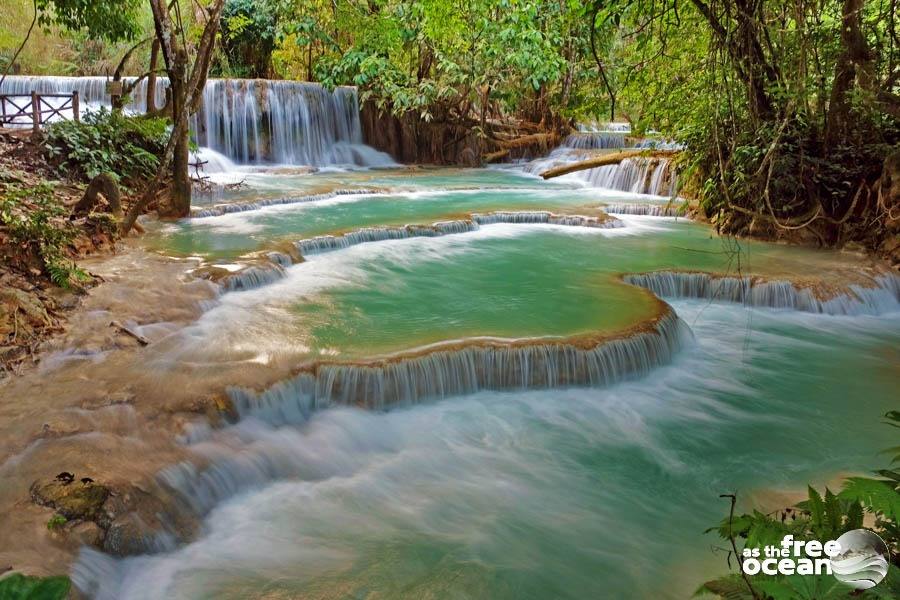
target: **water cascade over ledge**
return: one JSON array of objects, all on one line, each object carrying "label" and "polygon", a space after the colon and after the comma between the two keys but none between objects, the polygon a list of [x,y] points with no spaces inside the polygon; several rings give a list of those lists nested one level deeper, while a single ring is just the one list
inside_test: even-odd
[{"label": "water cascade over ledge", "polygon": [[[335,404],[354,405],[378,410],[485,390],[545,389],[566,386],[603,386],[646,374],[655,368],[670,362],[674,355],[692,336],[690,330],[665,303],[660,302],[661,316],[618,337],[506,342],[498,340],[467,340],[457,347],[426,349],[418,354],[409,354],[361,364],[320,364],[261,392],[234,387],[227,392],[240,421],[236,428],[250,435],[258,421],[271,425],[302,424],[316,411]],[[165,469],[158,477],[164,485],[176,491],[194,513],[201,517],[223,500],[241,491],[269,481],[299,475],[304,469],[304,463],[284,454],[284,448],[261,446],[248,453],[215,453],[204,467],[188,460]],[[205,436],[198,437],[201,447]]]},{"label": "water cascade over ledge", "polygon": [[[316,83],[289,81],[228,79],[209,79],[204,87],[200,112],[192,117],[191,130],[199,146],[208,147],[241,164],[276,164],[387,166],[395,163],[387,154],[377,151],[363,143],[356,88],[339,86],[332,93]],[[60,94],[78,91],[83,105],[93,109],[110,105],[110,98],[106,91],[106,77],[8,76],[0,89],[0,93],[30,96],[31,92]],[[147,109],[146,95],[147,83],[144,79],[136,86],[126,110],[143,114]],[[168,79],[159,77],[155,90],[155,106],[164,106]]]},{"label": "water cascade over ledge", "polygon": [[874,276],[871,286],[849,285],[846,293],[831,294],[827,297],[818,297],[815,289],[798,286],[788,281],[771,281],[749,276],[741,277],[721,276],[703,273],[659,271],[645,274],[632,274],[623,276],[623,281],[650,290],[657,296],[670,299],[683,298],[693,298],[721,302],[733,302],[755,307],[762,307],[834,315],[880,314],[900,310],[900,276],[890,273]]},{"label": "water cascade over ledge", "polygon": [[[467,219],[441,221],[428,225],[407,224],[403,226],[365,227],[338,235],[322,235],[296,241],[294,246],[301,261],[302,256],[343,249],[360,244],[391,240],[451,235],[477,231],[482,225],[501,224],[542,224],[600,229],[607,229],[623,227],[622,221],[608,216],[560,215],[545,211],[498,211],[484,214],[474,213]],[[266,254],[266,260],[235,271],[223,276],[219,281],[228,292],[254,289],[282,279],[286,274],[284,268],[296,263],[298,259],[284,252],[273,251]]]}]

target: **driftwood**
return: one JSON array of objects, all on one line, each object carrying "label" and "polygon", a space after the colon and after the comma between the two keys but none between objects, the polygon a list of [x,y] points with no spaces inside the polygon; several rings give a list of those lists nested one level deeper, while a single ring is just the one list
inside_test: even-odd
[{"label": "driftwood", "polygon": [[559,142],[559,136],[555,133],[535,133],[517,137],[508,140],[500,139],[496,140],[498,146],[505,149],[514,149],[526,147],[537,144],[542,144],[549,147]]},{"label": "driftwood", "polygon": [[483,159],[485,163],[490,163],[505,157],[509,154],[509,149],[505,149],[494,152],[488,153],[483,155]]},{"label": "driftwood", "polygon": [[150,341],[135,331],[123,325],[117,321],[112,321],[109,325],[118,331],[129,336],[133,338],[142,346],[149,345]]},{"label": "driftwood", "polygon": [[661,158],[674,156],[679,151],[669,150],[628,150],[602,155],[574,163],[567,164],[549,169],[540,175],[545,179],[553,178],[570,173],[619,163],[626,159],[639,157],[654,158]]}]

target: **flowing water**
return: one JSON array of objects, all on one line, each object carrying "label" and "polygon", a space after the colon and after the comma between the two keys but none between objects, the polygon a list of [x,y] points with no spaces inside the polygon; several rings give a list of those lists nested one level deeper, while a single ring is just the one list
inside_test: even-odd
[{"label": "flowing water", "polygon": [[[234,194],[233,201],[308,195],[309,190],[353,187],[371,190],[197,218],[157,228],[151,242],[162,251],[236,265],[254,253],[296,242],[306,262],[280,264],[281,276],[247,291],[225,292],[196,323],[154,350],[149,363],[156,369],[225,369],[287,357],[301,368],[297,375],[267,389],[234,389],[229,393],[242,419],[221,431],[199,428],[184,440],[199,459],[172,466],[159,475],[205,522],[199,537],[168,552],[119,560],[85,549],[73,572],[77,585],[100,598],[390,597],[529,598],[685,598],[703,579],[724,572],[724,556],[709,551],[716,538],[702,533],[727,511],[718,494],[735,490],[766,503],[805,486],[871,467],[892,433],[878,425],[879,415],[893,407],[900,328],[897,281],[887,276],[829,304],[805,288],[766,282],[805,278],[813,270],[836,287],[861,266],[854,256],[742,241],[739,255],[705,226],[677,218],[630,215],[623,206],[666,206],[662,200],[562,183],[549,184],[513,171],[417,171],[303,174],[256,173],[257,185]],[[386,238],[358,236],[350,243],[314,247],[302,241],[405,224],[424,225],[479,214],[595,215],[601,206],[619,207],[618,226],[607,228],[537,222],[474,222],[475,227],[439,235]],[[668,297],[675,314],[642,334],[632,328],[670,310],[644,288]],[[677,275],[676,270],[703,271],[709,275]],[[620,278],[622,274],[652,272],[655,276]]]},{"label": "flowing water", "polygon": [[[389,161],[361,144],[353,90],[327,92],[307,84],[211,80],[195,128],[216,164],[212,181],[244,183],[198,199],[193,218],[173,223],[148,223],[144,244],[162,254],[205,261],[193,274],[218,276],[219,292],[195,322],[168,330],[141,352],[141,368],[160,381],[206,380],[263,365],[291,365],[279,382],[228,388],[236,422],[214,430],[200,419],[183,431],[184,459],[161,470],[156,476],[203,525],[190,540],[163,536],[151,554],[118,559],[84,547],[71,573],[78,588],[96,598],[686,598],[704,580],[726,571],[724,555],[710,550],[719,540],[703,533],[728,511],[719,494],[734,491],[769,511],[793,500],[797,491],[881,464],[876,452],[893,442],[878,418],[893,406],[900,373],[900,279],[853,255],[719,238],[707,226],[676,218],[675,173],[666,161],[640,159],[546,182],[533,176],[549,166],[626,144],[626,129],[581,132],[545,160],[511,169],[303,169],[296,165],[387,165]],[[101,83],[91,80],[8,78],[15,91],[40,84],[53,91],[79,86],[88,103],[106,103]]]},{"label": "flowing water", "polygon": [[[387,166],[395,164],[390,157],[363,144],[356,89],[341,87],[329,92],[317,84],[287,81],[209,79],[204,89],[200,111],[191,122],[192,137],[199,145],[240,164],[277,164]],[[21,96],[19,104],[28,99],[33,91],[45,94],[64,94],[78,91],[85,110],[111,106],[105,77],[8,76],[3,82],[0,93]],[[126,107],[129,112],[142,113],[147,110],[147,80],[141,80],[130,94],[132,100]],[[160,77],[155,88],[155,107],[164,107],[168,80]],[[221,171],[224,165],[217,157],[209,171]],[[200,152],[201,160],[209,160],[211,155]],[[71,108],[62,113],[71,119]],[[134,79],[124,77],[123,82],[130,84]],[[58,104],[63,100],[49,100]]]}]

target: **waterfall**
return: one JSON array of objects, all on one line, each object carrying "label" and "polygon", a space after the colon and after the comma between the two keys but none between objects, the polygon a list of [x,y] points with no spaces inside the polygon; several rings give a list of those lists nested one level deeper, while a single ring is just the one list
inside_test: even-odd
[{"label": "waterfall", "polygon": [[514,224],[535,224],[540,223],[570,226],[604,228],[614,228],[623,226],[623,222],[605,216],[560,215],[544,211],[497,211],[492,213],[482,214],[473,214],[472,219],[479,224],[509,223]]},{"label": "waterfall", "polygon": [[[677,190],[677,174],[669,159],[658,157],[634,157],[624,159],[620,163],[574,172],[563,177],[584,181],[595,187],[645,194],[670,197],[674,196]],[[584,160],[596,154],[585,150],[577,150],[565,145],[553,150],[547,157],[531,161],[522,168],[528,174],[539,175],[551,168]],[[592,135],[596,134],[572,134],[579,136]]]},{"label": "waterfall", "polygon": [[680,207],[667,204],[646,204],[608,204],[603,206],[603,210],[610,214],[618,214],[644,216],[673,217],[680,216]]},{"label": "waterfall", "polygon": [[592,186],[630,192],[660,196],[673,196],[677,188],[675,170],[671,167],[669,159],[650,157],[636,157],[624,159],[619,163],[576,172],[573,176],[588,181]]},{"label": "waterfall", "polygon": [[622,278],[627,283],[648,289],[658,296],[668,298],[692,298],[741,303],[748,306],[773,308],[834,315],[880,314],[900,310],[900,276],[888,273],[874,277],[871,286],[849,285],[846,292],[835,294],[826,299],[818,298],[812,289],[798,287],[788,281],[767,281],[753,277],[733,277],[712,275],[704,273],[658,272],[627,275]]},{"label": "waterfall", "polygon": [[225,277],[222,282],[226,290],[231,291],[242,291],[257,288],[274,282],[285,277],[284,267],[280,264],[274,261],[266,265],[262,265],[250,266]]},{"label": "waterfall", "polygon": [[380,190],[368,189],[338,189],[327,193],[301,196],[291,196],[263,199],[253,202],[238,202],[213,206],[208,208],[193,210],[191,214],[191,218],[203,218],[221,216],[227,214],[259,210],[265,207],[280,205],[312,202],[331,199],[339,196],[350,195],[368,195],[380,193]]},{"label": "waterfall", "polygon": [[297,249],[302,255],[306,255],[347,248],[357,244],[395,239],[404,239],[416,237],[434,237],[444,235],[468,232],[477,229],[477,225],[470,220],[456,220],[436,223],[430,226],[416,225],[408,225],[401,227],[370,227],[358,229],[341,235],[326,235],[300,240],[295,245]]},{"label": "waterfall", "polygon": [[564,140],[564,147],[580,150],[611,149],[616,149],[625,147],[625,132],[619,131],[598,131],[594,132],[579,132],[571,134]]},{"label": "waterfall", "polygon": [[[356,88],[340,87],[331,92],[314,83],[287,81],[209,79],[204,87],[200,112],[191,118],[191,131],[198,145],[208,147],[241,164],[281,163],[320,166],[336,164],[364,166],[387,166],[395,164],[390,157],[363,144]],[[78,90],[83,104],[90,108],[110,105],[110,98],[106,91],[106,77],[9,76],[4,82],[0,93],[29,96],[33,90],[42,93],[68,93]],[[145,113],[147,81],[143,80],[136,86],[126,110],[135,113]],[[159,77],[155,91],[155,103],[158,108],[164,105],[168,79]],[[132,82],[134,78],[124,78],[124,82]]]},{"label": "waterfall", "polygon": [[470,232],[478,229],[480,225],[504,223],[515,224],[552,224],[568,226],[600,228],[613,228],[623,226],[622,222],[612,218],[575,215],[557,215],[553,213],[541,211],[523,211],[519,212],[498,212],[482,214],[474,213],[466,220],[457,220],[436,222],[431,225],[407,225],[400,227],[370,227],[362,228],[340,235],[326,235],[300,240],[295,245],[300,254],[305,255],[347,248],[358,244],[396,239],[404,239],[416,237],[432,237]]},{"label": "waterfall", "polygon": [[552,224],[565,226],[599,228],[615,228],[624,226],[620,220],[606,216],[559,215],[544,211],[499,212],[481,214],[473,213],[470,218],[436,222],[430,225],[411,224],[395,227],[386,226],[366,227],[338,235],[323,235],[299,240],[293,244],[298,253],[297,258],[284,252],[272,251],[265,254],[265,260],[251,264],[220,277],[216,281],[227,291],[244,291],[261,287],[276,282],[286,276],[286,268],[303,261],[302,256],[338,250],[365,243],[421,237],[433,237],[477,231],[481,225],[504,223],[517,224]]},{"label": "waterfall", "polygon": [[241,388],[230,388],[229,395],[236,411],[241,417],[252,416],[277,424],[292,422],[319,408],[335,403],[381,409],[486,390],[505,390],[608,385],[630,377],[645,374],[654,368],[668,363],[674,354],[691,335],[689,330],[667,305],[663,305],[663,314],[636,332],[616,339],[504,342],[491,339],[471,341],[465,345],[361,364],[321,363],[260,393]]},{"label": "waterfall", "polygon": [[235,440],[253,440],[270,425],[303,424],[313,412],[333,404],[349,404],[377,409],[485,390],[512,390],[566,386],[603,386],[641,375],[669,362],[677,351],[692,335],[688,327],[665,305],[663,315],[641,330],[624,337],[584,344],[578,341],[532,341],[509,344],[492,342],[392,359],[366,365],[322,364],[260,392],[241,388],[228,389],[228,396],[241,419],[238,424],[219,433],[214,443],[201,436],[198,447],[205,458],[201,466],[190,460],[168,467],[159,473],[159,482],[177,493],[194,513],[201,517],[223,500],[254,486],[307,472],[307,461],[298,459],[285,444],[263,442],[246,446],[240,453],[229,450]]}]

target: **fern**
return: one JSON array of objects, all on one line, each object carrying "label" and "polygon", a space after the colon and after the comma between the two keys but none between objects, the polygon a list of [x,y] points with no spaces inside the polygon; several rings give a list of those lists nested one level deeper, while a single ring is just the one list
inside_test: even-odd
[{"label": "fern", "polygon": [[891,481],[859,477],[852,477],[847,479],[840,494],[842,498],[861,502],[869,512],[880,515],[887,519],[894,521],[900,520],[900,495]]}]

